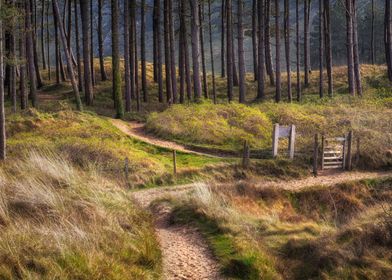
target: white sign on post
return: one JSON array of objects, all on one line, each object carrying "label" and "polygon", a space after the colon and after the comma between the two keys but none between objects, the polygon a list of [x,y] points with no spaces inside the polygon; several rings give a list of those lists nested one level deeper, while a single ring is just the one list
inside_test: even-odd
[{"label": "white sign on post", "polygon": [[295,144],[295,125],[287,126],[280,126],[279,124],[275,124],[274,126],[273,135],[273,146],[272,150],[273,154],[273,157],[277,157],[278,154],[279,138],[288,138],[289,140],[289,146],[288,148],[290,160],[294,158]]}]

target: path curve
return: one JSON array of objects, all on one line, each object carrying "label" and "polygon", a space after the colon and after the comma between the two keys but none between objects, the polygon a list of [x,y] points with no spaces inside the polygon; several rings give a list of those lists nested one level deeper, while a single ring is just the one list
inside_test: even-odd
[{"label": "path curve", "polygon": [[225,158],[220,156],[207,153],[199,152],[189,149],[183,145],[173,142],[174,141],[163,140],[148,134],[145,132],[143,123],[132,121],[127,122],[122,120],[116,119],[110,119],[110,122],[121,131],[126,134],[143,142],[156,146],[163,148],[174,150],[186,153],[194,154],[204,156],[216,158]]},{"label": "path curve", "polygon": [[[187,225],[174,225],[170,224],[170,217],[171,209],[165,205],[160,205],[155,209],[154,214],[157,218],[155,222],[155,230],[162,250],[163,258],[163,279],[168,280],[208,280],[223,279],[220,274],[220,268],[218,263],[212,254],[207,244],[197,229]],[[176,197],[184,195],[193,189],[194,185],[190,184],[181,186],[151,189],[139,191],[133,193],[134,198],[142,207],[147,208],[154,200],[166,197],[168,195]]]}]

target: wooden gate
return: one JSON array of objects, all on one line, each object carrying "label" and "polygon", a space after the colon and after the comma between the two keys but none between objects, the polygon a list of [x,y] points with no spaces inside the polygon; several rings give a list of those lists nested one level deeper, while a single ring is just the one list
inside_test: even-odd
[{"label": "wooden gate", "polygon": [[347,148],[347,138],[345,137],[325,138],[323,135],[322,140],[322,151],[321,168],[322,170],[327,169],[345,169]]}]

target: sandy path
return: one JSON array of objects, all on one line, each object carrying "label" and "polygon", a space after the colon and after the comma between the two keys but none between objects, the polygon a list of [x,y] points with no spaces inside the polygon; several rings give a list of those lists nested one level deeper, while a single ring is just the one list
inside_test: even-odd
[{"label": "sandy path", "polygon": [[[219,279],[223,279],[220,275],[219,266],[201,235],[195,228],[183,225],[171,225],[169,222],[171,208],[160,206],[154,213],[157,217],[155,224],[155,229],[163,254],[163,280],[170,280],[179,279],[186,280],[199,280],[203,279],[207,280]],[[144,207],[148,207],[152,201],[169,196],[176,197],[184,195],[192,189],[194,184],[175,187],[171,187],[155,189],[151,189],[135,192],[133,197]]]},{"label": "sandy path", "polygon": [[331,186],[345,182],[367,179],[390,177],[392,176],[392,171],[380,172],[360,172],[354,171],[352,172],[331,172],[320,175],[316,177],[311,176],[303,179],[296,180],[284,181],[280,180],[271,182],[271,181],[260,182],[256,185],[259,187],[273,187],[280,188],[288,190],[298,190],[314,186]]},{"label": "sandy path", "polygon": [[152,135],[146,134],[144,128],[144,124],[132,121],[133,122],[127,122],[117,119],[110,119],[111,123],[124,133],[132,137],[149,144],[160,147],[174,150],[187,153],[217,158],[221,158],[219,156],[206,153],[198,152],[191,150],[187,148],[183,145],[170,141],[160,139]]}]

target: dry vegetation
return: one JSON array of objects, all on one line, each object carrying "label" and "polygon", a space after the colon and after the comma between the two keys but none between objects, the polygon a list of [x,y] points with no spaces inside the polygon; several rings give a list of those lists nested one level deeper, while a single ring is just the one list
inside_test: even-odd
[{"label": "dry vegetation", "polygon": [[213,186],[199,185],[195,192],[188,198],[173,201],[175,208],[172,219],[174,223],[193,223],[203,232],[221,263],[227,276],[240,279],[324,279],[389,279],[392,275],[391,255],[392,243],[392,228],[390,212],[388,210],[392,202],[391,179],[376,181],[365,181],[342,184],[332,188],[322,188],[314,187],[296,192],[271,189],[261,189],[245,183],[215,187]]},{"label": "dry vegetation", "polygon": [[0,279],[148,279],[157,278],[160,270],[160,253],[151,223],[151,217],[134,205],[128,193],[109,180],[103,177],[92,168],[87,172],[83,172],[74,167],[67,159],[47,151],[28,150],[23,158],[9,162],[1,168],[0,225],[1,230],[0,243]]}]

